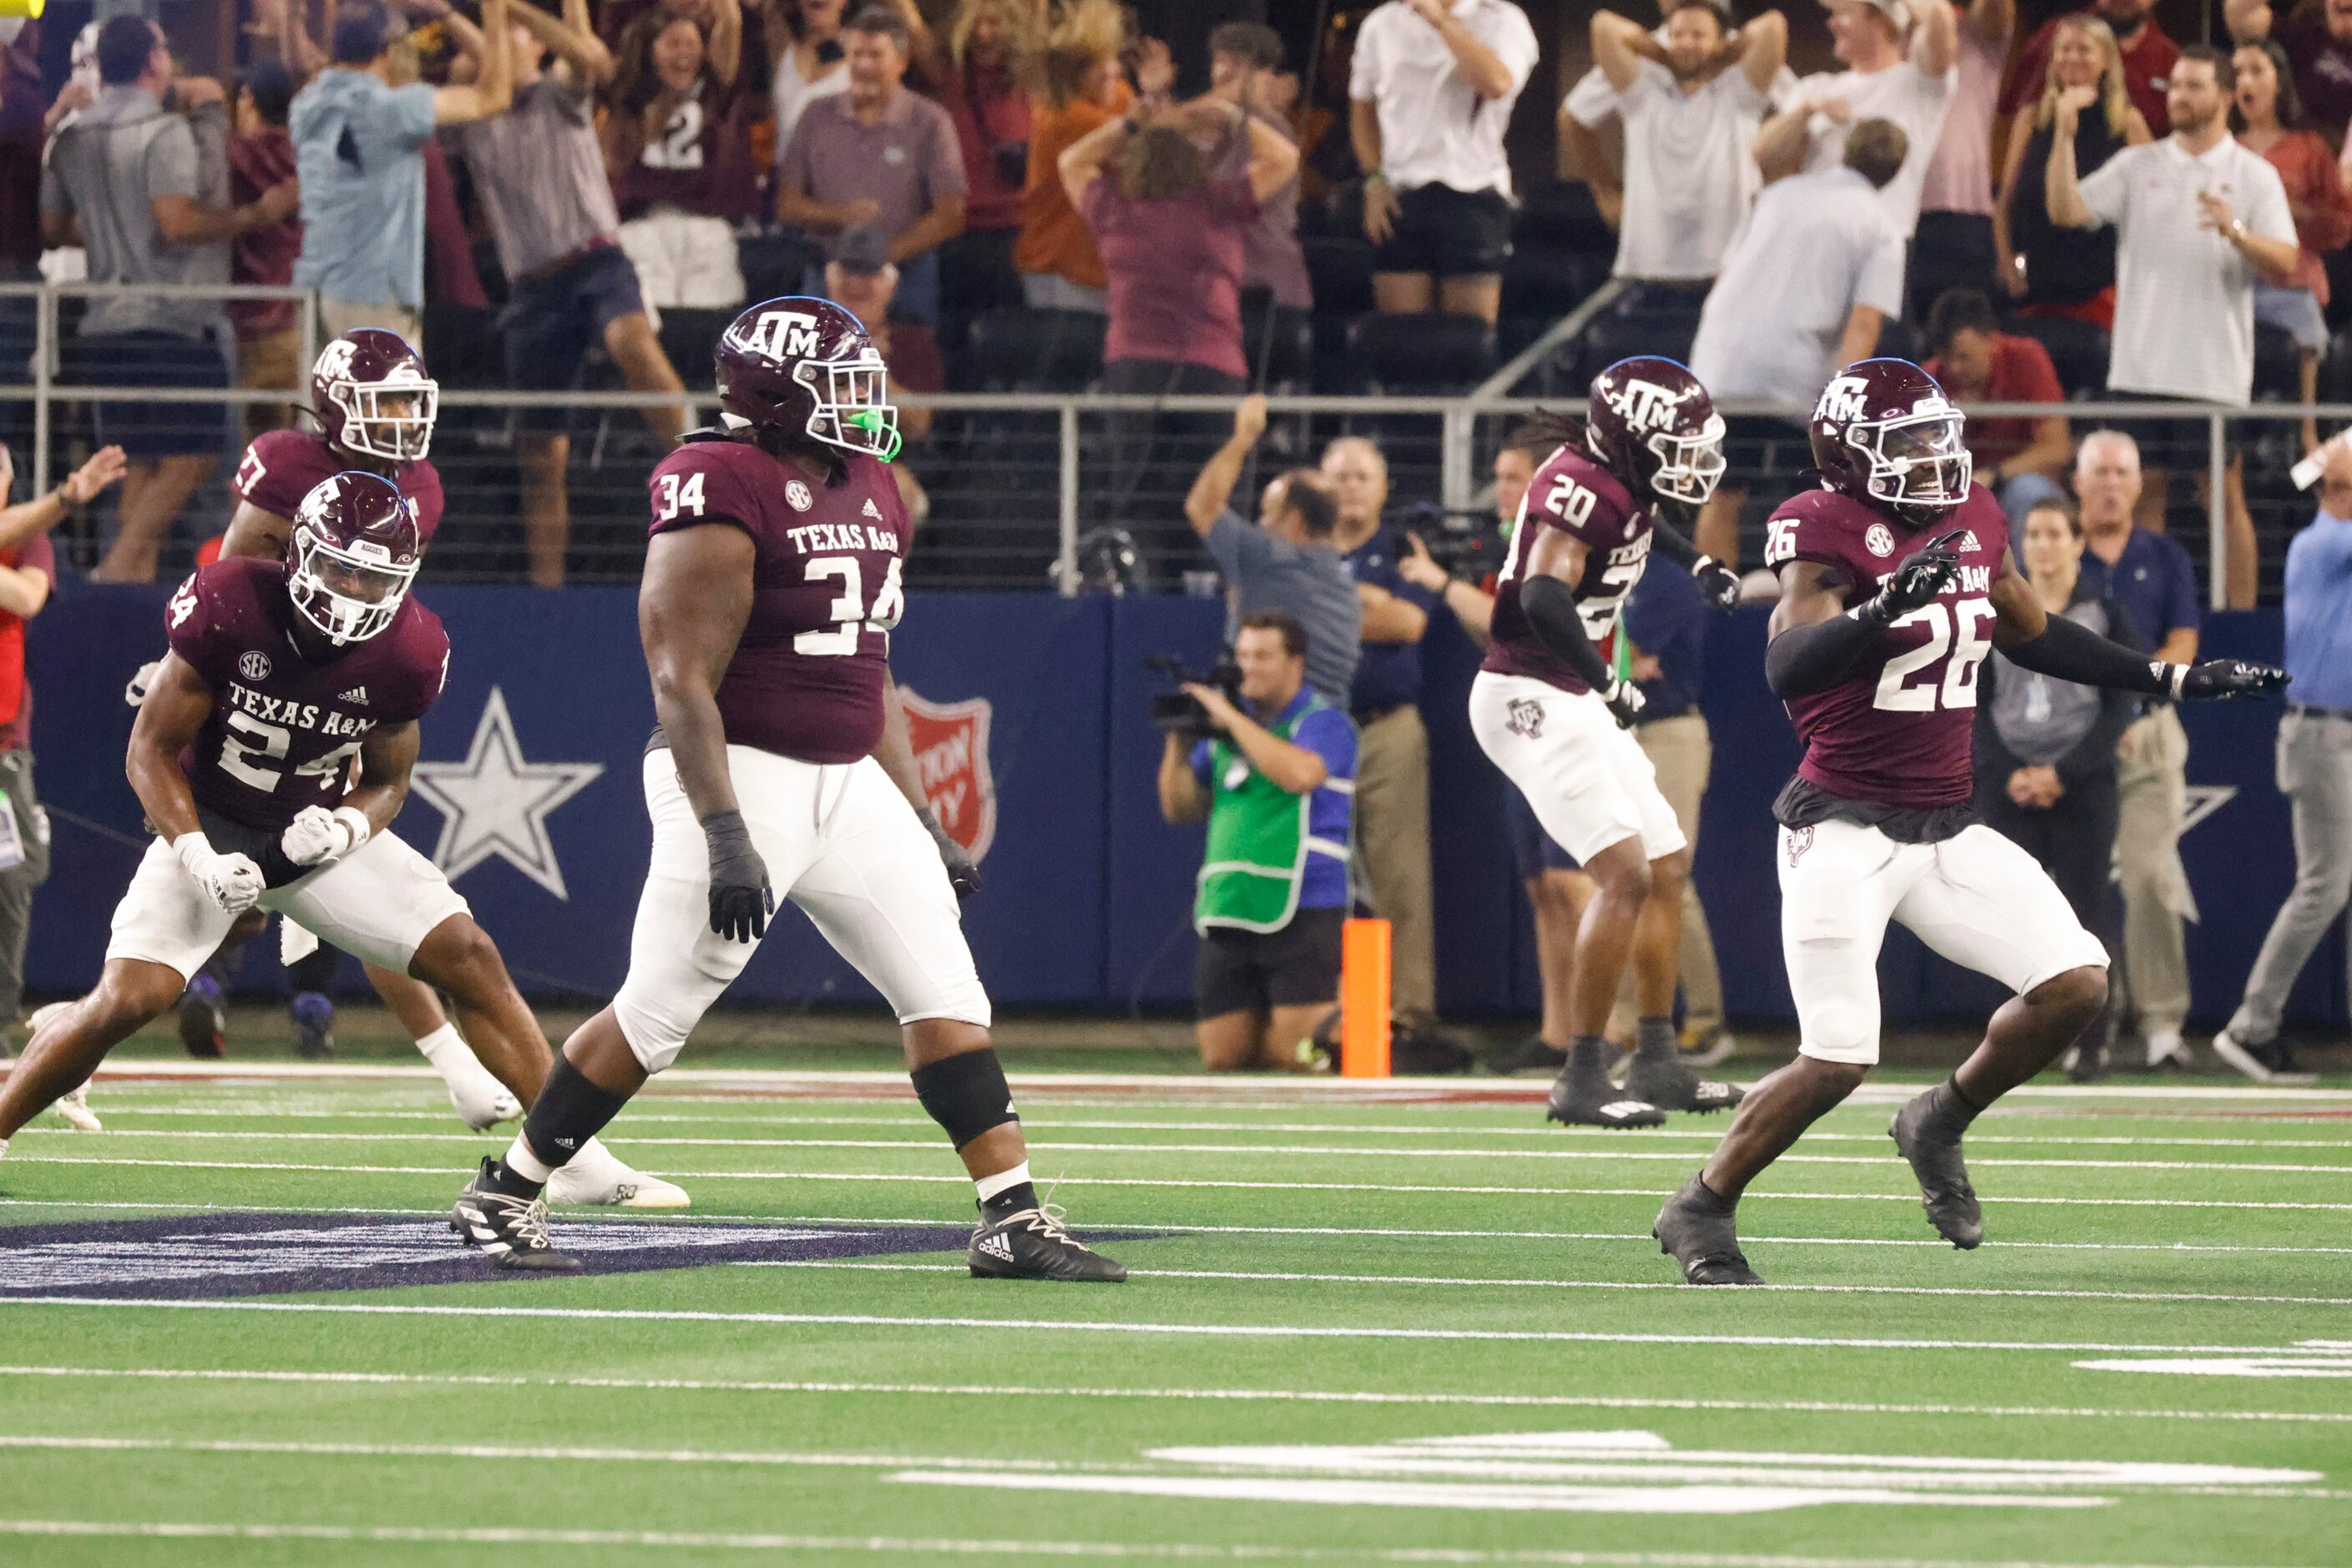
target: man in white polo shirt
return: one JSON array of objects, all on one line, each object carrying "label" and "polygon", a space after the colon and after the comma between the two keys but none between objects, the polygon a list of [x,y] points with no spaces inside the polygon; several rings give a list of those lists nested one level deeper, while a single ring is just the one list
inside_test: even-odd
[{"label": "man in white polo shirt", "polygon": [[[1899,315],[1903,294],[1905,246],[1881,198],[1906,163],[1911,148],[1901,128],[1885,120],[1865,120],[1844,139],[1840,167],[1778,181],[1765,189],[1730,249],[1703,311],[1689,365],[1719,403],[1767,400],[1808,409],[1838,368],[1874,355],[1884,320]],[[1746,494],[1721,482],[1701,510],[1695,541],[1702,552],[1730,564],[1738,562],[1738,519]],[[1807,426],[1801,414],[1792,419],[1763,416],[1728,416],[1726,448],[1783,446],[1810,465]]]},{"label": "man in white polo shirt", "polygon": [[1502,139],[1515,102],[1538,61],[1538,44],[1524,12],[1504,0],[1390,0],[1371,12],[1359,31],[1351,63],[1349,137],[1364,174],[1364,229],[1375,247],[1373,285],[1377,310],[1391,313],[1443,311],[1497,319],[1502,266],[1508,254],[1513,188]]},{"label": "man in white polo shirt", "polygon": [[1701,286],[1714,279],[1759,188],[1755,165],[1746,154],[1769,104],[1768,95],[1786,59],[1787,26],[1780,12],[1766,12],[1732,34],[1713,0],[1667,0],[1664,45],[1636,22],[1603,9],[1590,25],[1594,56],[1624,123],[1623,205],[1614,276],[1646,282]]},{"label": "man in white polo shirt", "polygon": [[[2045,185],[2049,217],[2055,224],[2084,228],[2113,225],[2118,236],[2116,303],[2108,379],[2109,395],[2117,400],[2197,401],[2242,407],[2251,402],[2253,374],[2253,286],[2256,279],[2284,285],[2297,262],[2296,229],[2280,177],[2267,160],[2237,142],[2226,121],[2235,86],[2231,57],[2208,45],[2185,47],[2170,75],[2166,100],[2173,132],[2162,141],[2124,150],[2078,184],[2074,153],[2076,117],[2084,103],[2072,92],[2059,105]],[[2127,422],[2142,457],[2147,484],[2159,531],[2168,466],[2182,462],[2207,472],[2207,421],[2155,419]],[[2251,607],[2255,591],[2253,533],[2242,494],[2240,457],[2233,449],[2228,469],[2230,597],[2231,607]]]},{"label": "man in white polo shirt", "polygon": [[1888,120],[1904,132],[1909,151],[1904,166],[1879,196],[1898,235],[1907,242],[1916,226],[1923,184],[1958,79],[1958,21],[1949,0],[1827,0],[1835,58],[1847,68],[1803,77],[1796,107],[1766,121],[1755,142],[1755,157],[1768,183],[1796,172],[1820,173],[1839,168],[1850,130],[1866,119]]}]

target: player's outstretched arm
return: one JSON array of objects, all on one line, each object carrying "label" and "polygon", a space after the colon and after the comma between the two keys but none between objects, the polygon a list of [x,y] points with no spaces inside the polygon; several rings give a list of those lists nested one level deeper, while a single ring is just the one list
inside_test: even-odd
[{"label": "player's outstretched arm", "polygon": [[1991,585],[1990,598],[1997,614],[1993,642],[2008,658],[2021,668],[2086,686],[2133,692],[2169,700],[2222,700],[2284,689],[2289,678],[2284,669],[2241,660],[2217,659],[2189,665],[2150,660],[2065,617],[2047,616],[2012,561],[2005,558],[2003,570]]}]

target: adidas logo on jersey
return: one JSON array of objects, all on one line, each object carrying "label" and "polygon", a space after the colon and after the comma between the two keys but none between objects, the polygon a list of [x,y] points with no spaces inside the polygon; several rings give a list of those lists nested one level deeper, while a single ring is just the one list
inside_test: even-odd
[{"label": "adidas logo on jersey", "polygon": [[1977,537],[1971,530],[1963,532],[1959,544],[1960,550],[1964,552],[1971,552],[1979,551],[1980,547]]},{"label": "adidas logo on jersey", "polygon": [[975,1244],[977,1250],[1008,1263],[1013,1261],[1013,1253],[1010,1242],[1001,1234],[992,1232],[980,1237]]},{"label": "adidas logo on jersey", "polygon": [[867,499],[864,503],[862,510],[864,516],[877,521],[882,521],[882,514],[873,500]]},{"label": "adidas logo on jersey", "polygon": [[367,689],[363,684],[347,690],[340,694],[338,700],[356,704],[365,704],[368,700]]}]

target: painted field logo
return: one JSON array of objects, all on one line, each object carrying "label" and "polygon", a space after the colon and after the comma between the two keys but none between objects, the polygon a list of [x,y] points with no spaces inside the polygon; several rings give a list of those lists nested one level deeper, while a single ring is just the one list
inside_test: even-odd
[{"label": "painted field logo", "polygon": [[992,842],[997,818],[995,789],[988,756],[992,705],[985,698],[949,703],[932,703],[902,685],[899,689],[908,721],[912,752],[925,794],[945,831],[977,863],[982,860]]},{"label": "painted field logo", "polygon": [[[183,1300],[511,1279],[458,1242],[444,1217],[394,1218],[334,1215],[217,1214],[200,1216],[0,1228],[0,1298],[57,1296]],[[962,1226],[753,1225],[669,1221],[576,1220],[566,1218],[556,1227],[562,1247],[581,1258],[588,1274],[635,1272],[744,1261],[793,1261],[962,1248],[970,1232]]]},{"label": "painted field logo", "polygon": [[1867,1504],[2081,1510],[2110,1504],[2105,1490],[2211,1492],[2315,1483],[2325,1479],[2315,1471],[2119,1460],[2013,1459],[1727,1450],[1681,1450],[1646,1431],[1588,1431],[1435,1437],[1370,1446],[1188,1447],[1151,1450],[1144,1457],[1162,1468],[1124,1466],[1111,1472],[910,1468],[887,1479],[913,1483],[1257,1502],[1502,1510],[1663,1514],[1745,1514],[1813,1506]]}]

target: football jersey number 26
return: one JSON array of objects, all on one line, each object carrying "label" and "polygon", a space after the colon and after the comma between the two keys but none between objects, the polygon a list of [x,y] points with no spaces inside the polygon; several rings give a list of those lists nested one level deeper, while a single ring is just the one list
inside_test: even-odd
[{"label": "football jersey number 26", "polygon": [[[1976,707],[1978,697],[1977,677],[1980,665],[1992,650],[1990,634],[1998,616],[1987,598],[1961,598],[1948,608],[1942,602],[1931,603],[1892,622],[1887,630],[1923,626],[1928,635],[1923,644],[1887,659],[1876,689],[1873,707],[1882,710],[1920,712]],[[1933,671],[1942,663],[1940,678]]]}]

